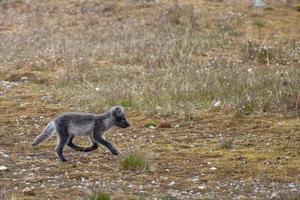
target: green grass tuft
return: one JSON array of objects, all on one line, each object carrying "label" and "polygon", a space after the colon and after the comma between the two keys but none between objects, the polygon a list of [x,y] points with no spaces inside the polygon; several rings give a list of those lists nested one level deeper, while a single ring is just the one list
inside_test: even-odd
[{"label": "green grass tuft", "polygon": [[156,126],[155,122],[151,121],[149,121],[145,123],[144,126],[146,128],[152,127],[150,126],[156,127]]},{"label": "green grass tuft", "polygon": [[268,6],[264,8],[264,10],[271,11],[275,10],[274,9],[273,7],[269,6]]},{"label": "green grass tuft", "polygon": [[225,138],[225,137],[220,139],[220,148],[223,149],[232,149],[233,147],[233,142],[235,138],[236,134],[235,132],[231,138]]},{"label": "green grass tuft", "polygon": [[300,12],[300,3],[296,4],[295,3],[294,7],[296,11]]},{"label": "green grass tuft", "polygon": [[138,153],[134,152],[133,152],[126,155],[121,159],[120,164],[121,169],[125,170],[140,171],[148,170],[149,168],[149,164],[146,159],[145,157]]},{"label": "green grass tuft", "polygon": [[109,195],[110,194],[108,194],[104,192],[98,192],[100,193],[93,194],[89,196],[88,200],[110,200],[111,199]]},{"label": "green grass tuft", "polygon": [[120,104],[122,105],[120,106],[127,107],[132,107],[133,106],[133,102],[127,99],[122,99],[124,100],[121,100]]},{"label": "green grass tuft", "polygon": [[250,103],[248,103],[243,106],[243,110],[245,114],[252,114],[250,113],[254,112],[254,108],[252,104]]},{"label": "green grass tuft", "polygon": [[252,23],[259,28],[260,28],[264,27],[266,23],[264,21],[257,19],[259,20],[256,20]]},{"label": "green grass tuft", "polygon": [[233,147],[232,143],[230,141],[224,140],[225,141],[221,141],[220,148],[223,149],[232,149]]}]

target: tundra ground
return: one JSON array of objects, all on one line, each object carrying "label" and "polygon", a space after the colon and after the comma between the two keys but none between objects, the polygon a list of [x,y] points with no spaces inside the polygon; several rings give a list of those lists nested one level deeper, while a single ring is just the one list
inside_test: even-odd
[{"label": "tundra ground", "polygon": [[[300,57],[299,12],[289,5],[276,1],[267,1],[269,6],[263,9],[251,9],[247,2],[233,1],[155,1],[33,1],[0,1],[0,36],[1,42],[0,81],[0,199],[87,199],[90,194],[104,191],[114,199],[300,199],[300,193]],[[54,152],[56,141],[55,136],[34,149],[30,143],[51,119],[66,111],[78,111],[100,113],[115,103],[125,106],[131,127],[127,129],[113,128],[107,136],[123,154],[133,151],[143,155],[149,164],[149,169],[144,171],[127,171],[118,165],[122,155],[116,157],[102,147],[92,153],[80,153],[66,147],[64,152],[70,163],[59,163]],[[87,139],[76,138],[75,143],[88,146]],[[155,128],[146,125],[155,124]],[[232,139],[232,144],[225,143]]]}]

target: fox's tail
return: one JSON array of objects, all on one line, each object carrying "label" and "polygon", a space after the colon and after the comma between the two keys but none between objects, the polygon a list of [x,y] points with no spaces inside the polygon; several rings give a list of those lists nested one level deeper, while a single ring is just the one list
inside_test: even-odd
[{"label": "fox's tail", "polygon": [[32,144],[32,146],[35,146],[39,144],[50,137],[51,136],[53,131],[55,127],[55,125],[54,121],[50,121],[52,122],[49,122],[47,126],[44,129],[41,134],[37,136],[34,140]]}]

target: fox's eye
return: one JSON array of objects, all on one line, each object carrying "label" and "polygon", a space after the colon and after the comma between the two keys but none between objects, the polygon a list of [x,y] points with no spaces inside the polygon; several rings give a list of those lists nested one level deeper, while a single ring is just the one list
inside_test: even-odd
[{"label": "fox's eye", "polygon": [[121,116],[117,116],[116,120],[118,121],[122,121],[123,119],[123,117]]}]

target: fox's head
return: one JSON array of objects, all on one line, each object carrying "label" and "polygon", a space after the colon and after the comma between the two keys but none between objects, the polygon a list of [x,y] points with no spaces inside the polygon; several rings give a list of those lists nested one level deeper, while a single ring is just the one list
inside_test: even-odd
[{"label": "fox's head", "polygon": [[120,106],[115,106],[111,108],[110,111],[111,112],[114,125],[121,128],[126,128],[130,127],[130,125],[127,120],[124,112],[124,108]]}]

